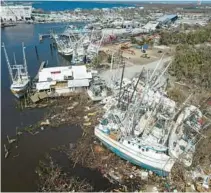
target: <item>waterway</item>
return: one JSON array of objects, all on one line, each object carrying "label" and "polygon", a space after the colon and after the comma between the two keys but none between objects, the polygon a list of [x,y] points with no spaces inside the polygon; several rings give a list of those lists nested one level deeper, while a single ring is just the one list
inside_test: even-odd
[{"label": "waterway", "polygon": [[[10,91],[10,80],[3,50],[1,49],[1,106],[2,110],[1,117],[1,157],[2,155],[1,181],[2,191],[37,191],[37,177],[35,170],[39,162],[39,160],[44,158],[45,153],[49,152],[51,148],[54,148],[60,145],[76,142],[81,135],[81,129],[74,126],[63,126],[59,128],[49,129],[43,131],[36,135],[25,134],[21,136],[18,144],[18,148],[12,147],[11,153],[7,159],[4,158],[4,149],[3,144],[8,144],[7,139],[7,135],[12,138],[16,135],[16,128],[22,128],[35,123],[43,117],[45,110],[43,109],[37,109],[20,111],[16,106],[17,101]],[[66,24],[53,24],[20,24],[16,26],[2,29],[2,33],[1,36],[2,40],[5,44],[11,64],[13,61],[13,53],[15,51],[17,63],[22,64],[23,59],[21,43],[24,42],[26,49],[26,59],[28,64],[29,74],[33,77],[37,72],[40,62],[47,59],[50,66],[63,65],[70,65],[70,61],[69,61],[58,54],[55,50],[51,51],[50,46],[51,40],[47,39],[40,43],[39,40],[39,34],[49,33],[49,30],[53,28],[59,32],[63,30]],[[98,179],[97,184],[105,184],[105,179],[100,178],[99,174],[93,174],[90,170],[90,174],[85,167],[84,169],[79,166],[76,170],[80,175],[93,180]],[[37,46],[39,58],[38,59],[35,50],[35,46]]]}]

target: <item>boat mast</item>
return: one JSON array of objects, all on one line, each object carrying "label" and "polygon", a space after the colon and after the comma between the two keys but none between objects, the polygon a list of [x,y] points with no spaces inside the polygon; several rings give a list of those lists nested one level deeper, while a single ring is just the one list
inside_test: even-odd
[{"label": "boat mast", "polygon": [[158,82],[159,84],[159,80],[160,81],[162,77],[165,73],[171,64],[172,62],[171,60],[167,65],[166,67],[161,74],[157,79],[154,84],[153,87],[155,87]]},{"label": "boat mast", "polygon": [[14,81],[12,70],[8,57],[4,43],[3,42],[2,46],[4,50],[6,60],[8,68],[8,69],[12,82]]},{"label": "boat mast", "polygon": [[[136,90],[139,82],[143,73],[145,69],[143,67],[142,70],[139,76],[134,88],[131,96],[129,102],[131,102],[132,102],[133,97]],[[128,102],[128,107],[129,105],[129,104]]]},{"label": "boat mast", "polygon": [[154,76],[154,75],[158,68],[165,54],[163,54],[161,58],[158,62],[156,66],[149,79],[149,82],[151,82]]},{"label": "boat mast", "polygon": [[16,53],[13,53],[14,63],[16,66],[17,64],[15,54]]},{"label": "boat mast", "polygon": [[113,70],[114,56],[114,51],[111,56],[110,70],[111,76],[110,83],[111,87],[114,81],[114,74]]},{"label": "boat mast", "polygon": [[27,47],[25,47],[23,42],[22,42],[23,56],[24,64],[24,68],[27,78],[28,76],[28,71],[27,66],[25,52],[25,48]]}]

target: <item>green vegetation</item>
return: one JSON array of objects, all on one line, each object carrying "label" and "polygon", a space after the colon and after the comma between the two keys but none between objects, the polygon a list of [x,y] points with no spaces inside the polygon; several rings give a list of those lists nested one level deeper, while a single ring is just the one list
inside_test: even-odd
[{"label": "green vegetation", "polygon": [[177,44],[191,44],[191,45],[204,43],[207,42],[211,42],[211,25],[205,27],[197,29],[196,30],[185,33],[186,32],[161,32],[161,36],[160,43],[164,45]]},{"label": "green vegetation", "polygon": [[136,38],[135,37],[131,37],[131,42],[132,44],[136,44],[137,42]]},{"label": "green vegetation", "polygon": [[189,45],[188,44],[184,44],[182,45],[178,45],[176,48],[175,57],[173,62],[170,68],[169,69],[169,73],[174,76],[180,81],[181,80],[190,84],[194,84],[199,87],[202,88],[211,89],[211,47],[209,46],[202,46],[198,47]]},{"label": "green vegetation", "polygon": [[144,46],[142,45],[147,44],[152,47],[154,43],[152,39],[146,37],[142,37],[142,39],[141,40],[137,40],[135,37],[131,37],[131,42],[132,44],[136,44],[140,46]]},{"label": "green vegetation", "polygon": [[93,58],[91,64],[88,65],[91,66],[95,68],[101,67],[100,66],[100,65],[103,59],[100,55],[99,53],[97,56]]},{"label": "green vegetation", "polygon": [[108,63],[111,63],[112,57],[109,53],[107,60]]}]

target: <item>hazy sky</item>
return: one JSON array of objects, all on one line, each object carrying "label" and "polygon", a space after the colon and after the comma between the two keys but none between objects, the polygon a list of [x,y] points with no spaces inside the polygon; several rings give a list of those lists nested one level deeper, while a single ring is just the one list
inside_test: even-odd
[{"label": "hazy sky", "polygon": [[[112,2],[119,1],[117,2],[122,1],[131,2],[129,1],[136,2],[142,2],[140,1],[149,2],[162,2],[167,1],[172,2],[170,1],[177,2],[185,2],[189,1],[191,2],[195,2],[198,0],[3,0],[5,1],[31,1],[29,2],[36,1],[114,1]],[[211,0],[202,0],[205,1],[211,1]],[[1,2],[2,0],[0,0]]]}]

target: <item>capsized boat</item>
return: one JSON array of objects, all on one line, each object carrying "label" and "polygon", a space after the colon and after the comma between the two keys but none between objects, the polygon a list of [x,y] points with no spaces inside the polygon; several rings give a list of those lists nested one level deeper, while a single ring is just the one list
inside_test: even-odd
[{"label": "capsized boat", "polygon": [[190,167],[192,163],[194,151],[195,151],[195,145],[199,139],[200,137],[200,130],[202,129],[202,125],[203,123],[202,118],[203,116],[201,111],[196,107],[192,105],[185,107],[184,109],[179,115],[173,127],[171,134],[169,138],[169,154],[173,157],[181,161],[186,167]]},{"label": "capsized boat", "polygon": [[25,54],[25,48],[23,43],[22,42],[23,54],[24,63],[20,65],[17,65],[16,63],[15,54],[14,57],[14,63],[15,63],[12,67],[10,64],[7,53],[4,43],[3,43],[2,47],[3,47],[7,64],[11,80],[12,80],[12,83],[10,87],[11,92],[18,98],[21,98],[26,92],[30,82],[30,78],[28,74],[26,59]]}]

